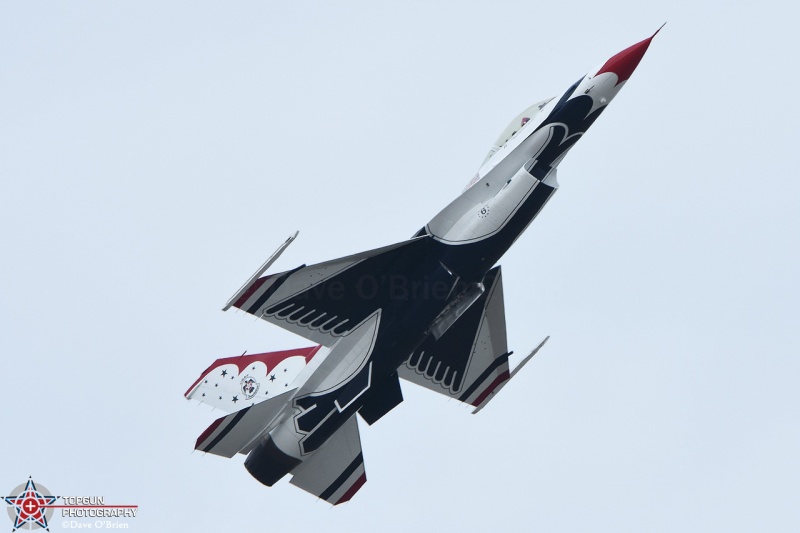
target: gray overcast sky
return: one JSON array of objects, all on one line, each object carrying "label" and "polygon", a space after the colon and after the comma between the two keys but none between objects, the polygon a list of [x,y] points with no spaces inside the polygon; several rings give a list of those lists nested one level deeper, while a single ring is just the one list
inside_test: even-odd
[{"label": "gray overcast sky", "polygon": [[[0,240],[1,395],[0,493],[33,477],[60,495],[104,495],[107,503],[141,505],[135,531],[479,531],[797,531],[800,527],[800,377],[797,134],[797,11],[767,2],[402,2],[148,2],[74,0],[0,3],[0,99]],[[192,453],[195,438],[221,413],[185,401],[181,395],[207,365],[219,357],[309,345],[305,340],[221,306],[273,249],[296,229],[302,234],[273,268],[280,271],[406,239],[461,191],[506,123],[527,105],[558,93],[613,54],[646,37],[668,21],[623,91],[559,168],[560,191],[503,261],[510,346],[520,356],[549,333],[553,339],[481,414],[406,383],[404,404],[362,434],[368,482],[351,503],[334,508],[285,483],[263,488],[234,460]]]}]

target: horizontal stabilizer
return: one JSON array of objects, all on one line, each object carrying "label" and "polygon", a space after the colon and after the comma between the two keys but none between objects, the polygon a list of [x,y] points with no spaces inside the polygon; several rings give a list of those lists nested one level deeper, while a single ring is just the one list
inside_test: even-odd
[{"label": "horizontal stabilizer", "polygon": [[357,420],[355,414],[316,452],[292,471],[291,483],[335,505],[349,501],[352,497],[366,482],[366,478]]},{"label": "horizontal stabilizer", "polygon": [[220,418],[211,424],[197,439],[195,449],[229,458],[240,452],[246,453],[251,448],[251,444],[268,426],[290,399],[295,388],[275,397]]}]

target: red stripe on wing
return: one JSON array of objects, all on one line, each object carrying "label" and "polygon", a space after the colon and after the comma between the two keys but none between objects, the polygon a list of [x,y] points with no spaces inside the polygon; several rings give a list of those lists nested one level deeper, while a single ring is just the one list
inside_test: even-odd
[{"label": "red stripe on wing", "polygon": [[237,308],[241,308],[250,297],[262,286],[264,282],[272,276],[266,276],[256,280],[242,295],[233,305]]},{"label": "red stripe on wing", "polygon": [[225,418],[226,417],[221,417],[213,422],[198,438],[196,442],[195,449],[199,449],[201,444],[206,441],[209,436],[214,432]]},{"label": "red stripe on wing", "polygon": [[366,473],[362,473],[362,474],[354,483],[334,505],[337,505],[349,501],[356,492],[365,484],[366,480]]},{"label": "red stripe on wing", "polygon": [[483,401],[502,383],[510,378],[510,374],[508,370],[506,370],[498,376],[471,404],[476,407],[480,406]]}]

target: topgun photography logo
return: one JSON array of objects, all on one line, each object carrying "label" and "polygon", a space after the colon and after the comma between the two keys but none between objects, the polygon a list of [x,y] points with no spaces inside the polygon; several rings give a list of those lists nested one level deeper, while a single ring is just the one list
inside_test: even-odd
[{"label": "topgun photography logo", "polygon": [[[21,529],[31,530],[36,529],[43,529],[50,531],[49,526],[56,509],[61,509],[61,518],[87,518],[96,519],[92,522],[79,522],[75,520],[65,520],[61,522],[64,528],[128,528],[128,523],[100,519],[117,518],[135,518],[139,505],[105,505],[104,496],[53,496],[45,486],[29,478],[27,482],[16,487],[11,491],[11,495],[3,498],[8,505],[7,512],[14,525],[11,532]],[[58,499],[62,500],[62,504],[55,504]]]},{"label": "topgun photography logo", "polygon": [[51,495],[47,488],[39,483],[38,487],[30,477],[26,484],[21,484],[11,492],[17,496],[7,496],[3,499],[9,506],[7,510],[9,516],[14,522],[14,531],[21,528],[31,530],[35,528],[43,528],[49,531],[48,522],[54,512],[51,505],[59,498]]}]

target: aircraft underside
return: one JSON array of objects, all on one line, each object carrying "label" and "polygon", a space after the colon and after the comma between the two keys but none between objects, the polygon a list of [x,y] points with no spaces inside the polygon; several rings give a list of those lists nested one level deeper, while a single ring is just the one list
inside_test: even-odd
[{"label": "aircraft underside", "polygon": [[297,235],[287,240],[229,301],[223,310],[234,307],[316,343],[313,347],[219,359],[207,369],[184,395],[231,413],[214,421],[197,439],[195,449],[221,456],[247,455],[245,466],[256,479],[269,486],[291,473],[291,483],[336,505],[350,499],[367,481],[356,414],[372,425],[403,401],[401,379],[482,409],[541,347],[547,338],[510,371],[501,268],[495,265],[540,212],[558,188],[557,165],[614,98],[639,63],[653,37],[620,52],[569,87],[560,97],[544,100],[527,108],[504,130],[467,188],[411,239],[385,247],[275,274],[263,275]]}]

